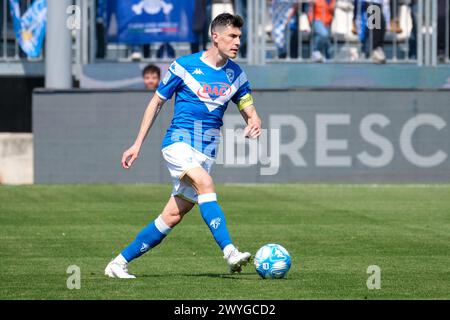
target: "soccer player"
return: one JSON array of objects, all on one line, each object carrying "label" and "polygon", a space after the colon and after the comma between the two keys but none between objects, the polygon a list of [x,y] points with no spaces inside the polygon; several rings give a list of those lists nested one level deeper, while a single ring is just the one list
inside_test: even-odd
[{"label": "soccer player", "polygon": [[174,116],[162,144],[162,154],[173,180],[172,194],[161,214],[138,234],[134,241],[106,266],[105,276],[121,278],[136,278],[128,272],[127,264],[160,243],[193,207],[198,203],[202,217],[212,234],[232,272],[240,272],[242,266],[248,263],[251,256],[250,252],[240,252],[234,245],[230,237],[226,224],[225,216],[218,203],[213,180],[210,175],[220,137],[223,115],[230,99],[236,104],[247,124],[244,133],[247,138],[254,139],[261,135],[261,121],[254,106],[249,83],[245,73],[231,59],[236,58],[240,44],[241,28],[244,22],[241,17],[225,13],[216,17],[211,24],[212,47],[206,51],[182,57],[173,62],[145,111],[139,132],[134,144],[124,152],[122,159],[122,168],[129,169],[138,157],[142,145],[163,104],[176,93]]}]

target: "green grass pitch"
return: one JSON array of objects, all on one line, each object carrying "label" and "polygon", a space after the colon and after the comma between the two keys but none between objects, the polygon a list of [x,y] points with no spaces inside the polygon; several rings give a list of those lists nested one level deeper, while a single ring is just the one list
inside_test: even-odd
[{"label": "green grass pitch", "polygon": [[[286,280],[261,280],[251,265],[246,267],[241,274],[230,275],[220,252],[196,207],[162,244],[131,264],[128,269],[139,278],[131,280],[107,279],[103,273],[105,265],[149,222],[157,216],[164,205],[171,188],[169,185],[72,185],[0,186],[0,299],[450,299],[450,185],[348,185],[262,184],[258,185],[219,185],[217,189],[233,240],[239,248],[253,253],[265,243],[280,243],[288,249],[292,257],[292,267]],[[66,285],[67,267],[75,264],[81,269],[81,289],[69,290]],[[365,284],[369,276],[367,269],[371,264],[381,267],[381,290],[369,290]]]}]

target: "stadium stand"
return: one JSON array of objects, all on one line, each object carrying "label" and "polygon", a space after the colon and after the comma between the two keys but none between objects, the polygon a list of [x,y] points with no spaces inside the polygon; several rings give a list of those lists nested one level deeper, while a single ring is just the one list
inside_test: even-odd
[{"label": "stadium stand", "polygon": [[[107,43],[105,54],[95,57],[96,48],[101,47],[101,41],[105,36],[99,33],[95,34],[95,17],[91,17],[94,21],[88,19],[82,14],[82,30],[74,30],[73,37],[74,62],[82,64],[106,61],[127,62],[133,46],[117,43]],[[335,48],[334,62],[368,62],[361,54],[361,45],[357,35],[352,32],[352,28],[354,0],[337,0],[331,29],[332,41]],[[391,0],[399,4],[399,23],[402,33],[393,33],[388,28],[385,40],[387,50],[386,54],[389,62],[411,62],[408,54],[411,50],[409,40],[412,36],[413,26],[411,7],[413,0]],[[41,63],[45,60],[43,54],[37,58],[27,58],[20,49],[15,38],[12,21],[9,11],[9,1],[1,0],[0,5],[3,9],[0,15],[0,74],[6,74],[11,71],[4,64],[8,62],[32,62]],[[293,31],[288,28],[287,32],[299,32],[299,51],[303,53],[297,60],[303,62],[312,62],[311,55],[312,30],[307,14],[310,6],[315,4],[309,0],[299,0],[291,3],[303,4],[298,7],[299,22],[297,30]],[[274,41],[271,33],[273,29],[271,18],[273,13],[271,9],[271,1],[267,1],[263,7],[265,11],[253,14],[261,14],[265,23],[263,27],[266,42],[264,47],[266,63],[276,59]],[[439,32],[446,34],[441,37],[446,39],[443,50],[448,54],[439,62],[444,63],[449,63],[448,51],[449,17],[448,0],[439,0],[440,5],[446,13],[442,16],[442,8],[439,13],[443,20]],[[212,1],[211,10],[212,14],[209,19],[221,12],[227,11],[234,12],[233,1],[229,0]],[[172,43],[176,56],[182,56],[191,52],[190,43]],[[80,3],[82,7],[81,13],[96,12],[97,8],[94,1]],[[426,14],[433,15],[432,10],[428,10],[423,4],[422,13],[424,23],[430,19],[431,24],[436,23],[438,16],[426,18]],[[145,61],[169,62],[170,58],[153,56],[141,59]],[[387,18],[391,16],[389,9],[389,0],[386,0],[384,13]],[[21,1],[23,11],[32,1]],[[153,47],[158,48],[161,43],[155,43]],[[97,6],[103,1],[97,0]],[[428,32],[424,25],[423,32]],[[79,1],[72,2],[77,5]],[[242,56],[241,61],[246,62]],[[104,26],[103,31],[108,29]]]}]

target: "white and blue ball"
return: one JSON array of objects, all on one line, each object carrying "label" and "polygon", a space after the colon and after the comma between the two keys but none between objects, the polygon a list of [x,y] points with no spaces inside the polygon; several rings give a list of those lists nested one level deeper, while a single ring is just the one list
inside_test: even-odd
[{"label": "white and blue ball", "polygon": [[278,279],[286,277],[287,274],[291,266],[291,259],[290,255],[286,249],[282,246],[278,244],[266,244],[258,250],[255,256],[254,260],[254,264],[257,272],[262,278],[267,279]]}]

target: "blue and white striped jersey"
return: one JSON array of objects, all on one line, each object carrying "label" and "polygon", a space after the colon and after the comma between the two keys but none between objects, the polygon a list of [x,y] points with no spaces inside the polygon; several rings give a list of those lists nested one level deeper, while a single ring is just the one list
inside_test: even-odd
[{"label": "blue and white striped jersey", "polygon": [[230,100],[239,105],[240,110],[253,103],[248,103],[251,99],[251,89],[246,75],[238,65],[229,59],[223,67],[217,68],[209,64],[202,59],[203,52],[179,58],[171,64],[167,73],[161,82],[156,92],[162,99],[169,100],[176,92],[174,115],[162,144],[162,149],[176,142],[182,141],[189,144],[195,149],[212,158],[216,158],[216,150],[220,140],[220,130],[224,113]]}]

